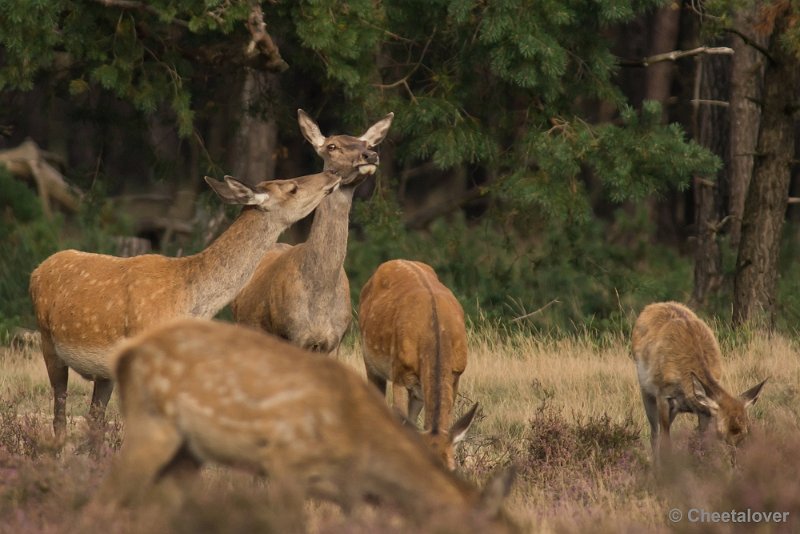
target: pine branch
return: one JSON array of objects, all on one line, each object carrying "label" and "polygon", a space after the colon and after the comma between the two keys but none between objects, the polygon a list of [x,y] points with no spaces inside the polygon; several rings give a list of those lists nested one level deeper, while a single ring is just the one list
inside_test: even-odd
[{"label": "pine branch", "polygon": [[[143,2],[135,0],[94,0],[95,2],[107,7],[111,7],[128,10],[138,10],[147,12],[161,17],[161,13],[155,8]],[[187,28],[189,27],[189,23],[180,19],[173,18],[170,23]]]}]

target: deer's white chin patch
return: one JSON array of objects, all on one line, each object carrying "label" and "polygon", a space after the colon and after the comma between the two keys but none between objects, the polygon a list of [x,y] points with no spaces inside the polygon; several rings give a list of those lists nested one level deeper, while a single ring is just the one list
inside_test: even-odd
[{"label": "deer's white chin patch", "polygon": [[370,175],[375,173],[377,169],[377,166],[373,164],[366,164],[358,167],[358,170],[359,174],[364,175]]}]

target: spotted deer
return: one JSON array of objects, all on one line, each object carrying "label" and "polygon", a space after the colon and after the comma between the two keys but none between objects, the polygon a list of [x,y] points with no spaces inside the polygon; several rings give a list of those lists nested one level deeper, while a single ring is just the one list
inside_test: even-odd
[{"label": "spotted deer", "polygon": [[632,354],[636,364],[641,393],[651,432],[651,444],[656,465],[660,464],[662,454],[667,455],[670,449],[670,427],[677,413],[695,413],[698,419],[698,433],[704,434],[712,420],[718,437],[730,445],[738,445],[748,433],[749,423],[746,409],[757,401],[765,380],[735,398],[721,384],[721,351],[712,330],[689,308],[674,301],[647,305],[636,320],[632,335]]},{"label": "spotted deer", "polygon": [[69,367],[94,383],[89,422],[97,423],[102,420],[113,386],[108,358],[113,347],[118,341],[171,318],[182,316],[212,317],[235,296],[250,277],[264,254],[285,228],[310,213],[319,202],[338,188],[340,178],[332,173],[320,173],[292,179],[263,182],[251,187],[228,176],[221,182],[206,176],[206,181],[224,202],[244,206],[241,213],[228,229],[203,251],[192,256],[173,258],[157,255],[145,255],[127,258],[69,250],[59,252],[46,259],[31,273],[30,292],[42,340],[42,350],[54,397],[54,430],[58,442],[63,443],[66,433],[66,399]]},{"label": "spotted deer", "polygon": [[508,524],[500,505],[512,482],[505,474],[482,495],[471,485],[443,468],[414,432],[403,427],[371,386],[356,373],[334,359],[320,359],[312,353],[250,327],[190,317],[154,328],[123,344],[112,357],[126,431],[124,444],[97,496],[103,506],[134,505],[154,490],[167,502],[177,502],[201,465],[209,462],[238,467],[269,477],[272,485],[299,488],[301,495],[333,501],[347,510],[365,500],[396,505],[408,517],[423,518],[433,513],[455,512],[479,515],[494,525]]},{"label": "spotted deer", "polygon": [[451,426],[459,379],[467,364],[467,338],[463,310],[451,291],[441,283],[433,269],[425,263],[405,260],[393,260],[381,264],[362,289],[359,307],[359,319],[363,356],[368,379],[385,397],[387,381],[392,381],[393,405],[415,425],[421,409],[425,408],[423,439],[449,469],[455,469],[454,445],[463,439],[475,416],[477,404]]},{"label": "spotted deer", "polygon": [[383,141],[390,127],[393,117],[392,112],[373,125],[360,137],[345,135],[324,136],[315,122],[303,110],[298,110],[298,121],[303,134],[324,161],[324,170],[342,176],[341,187],[317,207],[307,242],[292,246],[278,244],[265,255],[251,280],[230,305],[236,322],[261,328],[306,349],[324,353],[335,353],[351,321],[351,310],[349,282],[343,267],[347,248],[349,216],[355,189],[369,175],[375,172],[379,163],[378,154],[372,149]]}]

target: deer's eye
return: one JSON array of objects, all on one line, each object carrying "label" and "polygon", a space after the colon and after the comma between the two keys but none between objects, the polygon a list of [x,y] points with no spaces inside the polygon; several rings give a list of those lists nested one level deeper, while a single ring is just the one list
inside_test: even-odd
[{"label": "deer's eye", "polygon": [[291,189],[290,187],[289,193],[293,195],[297,193],[298,189],[298,187],[296,184],[292,184]]},{"label": "deer's eye", "polygon": [[327,146],[327,150],[331,152],[336,150],[338,147],[334,144],[330,144]]}]

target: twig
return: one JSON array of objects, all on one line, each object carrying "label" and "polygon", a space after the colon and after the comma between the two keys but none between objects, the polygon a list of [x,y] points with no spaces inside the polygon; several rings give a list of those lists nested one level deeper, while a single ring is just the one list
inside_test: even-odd
[{"label": "twig", "polygon": [[703,54],[716,55],[731,55],[735,52],[730,47],[708,47],[704,46],[689,50],[683,51],[677,50],[646,57],[640,60],[620,60],[619,63],[624,66],[634,66],[647,67],[654,63],[666,61],[673,61],[685,57]]},{"label": "twig", "polygon": [[509,322],[517,322],[523,319],[530,317],[543,311],[547,308],[554,304],[560,303],[559,299],[554,299],[549,302],[543,306],[538,309],[524,315],[514,318]]},{"label": "twig", "polygon": [[382,89],[388,89],[403,85],[404,85],[410,94],[413,100],[414,97],[407,82],[412,75],[419,69],[430,45],[436,33],[436,28],[434,28],[433,32],[426,43],[417,62],[407,74],[402,78],[394,82],[387,84],[373,84],[373,86]]},{"label": "twig", "polygon": [[774,63],[774,60],[767,50],[752,39],[737,29],[733,28],[725,28],[724,31],[735,35],[739,37],[743,40],[745,44],[755,49],[763,55],[772,63]]},{"label": "twig", "polygon": [[725,101],[718,100],[696,99],[692,99],[690,102],[693,104],[702,104],[714,106],[725,107],[729,107],[729,102]]}]

